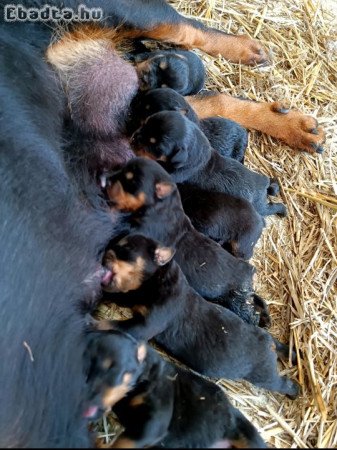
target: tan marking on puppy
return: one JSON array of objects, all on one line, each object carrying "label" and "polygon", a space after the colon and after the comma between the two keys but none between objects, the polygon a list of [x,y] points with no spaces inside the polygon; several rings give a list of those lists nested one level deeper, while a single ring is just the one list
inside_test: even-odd
[{"label": "tan marking on puppy", "polygon": [[151,68],[151,64],[150,60],[146,60],[135,64],[136,71],[140,74],[148,73],[149,72]]},{"label": "tan marking on puppy", "polygon": [[163,61],[159,63],[159,65],[160,69],[165,70],[168,68],[168,64],[167,61]]},{"label": "tan marking on puppy", "polygon": [[150,143],[156,144],[155,143],[157,142],[156,138],[152,137],[149,139]]},{"label": "tan marking on puppy", "polygon": [[125,192],[121,183],[117,181],[106,189],[109,199],[115,203],[115,207],[120,210],[131,211],[135,211],[141,208],[145,204],[146,198],[145,193],[141,192],[135,196],[129,193]]},{"label": "tan marking on puppy", "polygon": [[135,262],[129,262],[116,259],[115,255],[113,251],[109,250],[106,255],[104,263],[114,274],[113,280],[110,285],[102,287],[106,292],[127,292],[131,290],[136,290],[141,286],[142,282],[145,263],[144,259],[140,256],[138,256]]},{"label": "tan marking on puppy", "polygon": [[101,320],[97,320],[93,325],[95,330],[100,331],[108,331],[116,329],[113,326],[111,321],[107,319],[103,319]]},{"label": "tan marking on puppy", "polygon": [[127,172],[125,175],[126,179],[130,180],[133,179],[134,175],[132,172]]},{"label": "tan marking on puppy", "polygon": [[237,257],[238,256],[239,248],[238,241],[234,240],[232,240],[229,242],[232,252],[232,254]]},{"label": "tan marking on puppy", "polygon": [[155,251],[155,260],[157,263],[158,264],[162,266],[169,262],[173,257],[174,256],[174,252],[172,248],[168,247],[158,247]]},{"label": "tan marking on puppy", "polygon": [[130,402],[129,405],[132,407],[137,407],[144,404],[145,402],[145,397],[142,395],[138,395],[134,397],[133,397]]},{"label": "tan marking on puppy", "polygon": [[137,156],[145,158],[156,161],[157,159],[154,155],[150,153],[143,149],[134,149],[134,153],[135,152]]},{"label": "tan marking on puppy", "polygon": [[125,373],[121,384],[114,387],[106,389],[102,397],[102,404],[105,409],[109,410],[128,393],[131,389],[132,373]]},{"label": "tan marking on puppy", "polygon": [[148,308],[144,305],[136,305],[132,307],[132,312],[135,313],[141,314],[144,318],[148,313]]},{"label": "tan marking on puppy", "polygon": [[115,442],[111,445],[110,443],[110,448],[136,448],[138,447],[136,441],[134,441],[128,438],[122,436],[118,438],[117,438]]},{"label": "tan marking on puppy", "polygon": [[159,199],[162,199],[167,197],[170,195],[171,195],[175,188],[175,184],[174,183],[166,182],[159,182],[161,183],[157,183],[155,187],[156,189],[156,194]]},{"label": "tan marking on puppy", "polygon": [[119,242],[118,240],[118,246],[122,246],[122,247],[128,244],[128,241],[127,237],[122,238]]},{"label": "tan marking on puppy", "polygon": [[107,370],[112,366],[113,362],[114,361],[110,358],[105,358],[102,363],[102,368],[106,370]]},{"label": "tan marking on puppy", "polygon": [[147,350],[146,345],[145,343],[141,344],[140,344],[137,351],[137,358],[140,363],[142,363],[144,361],[147,354]]},{"label": "tan marking on puppy", "polygon": [[241,438],[233,440],[230,440],[231,445],[232,443],[232,448],[236,448],[240,449],[245,448],[251,448],[250,442],[249,442],[246,438],[242,437]]}]

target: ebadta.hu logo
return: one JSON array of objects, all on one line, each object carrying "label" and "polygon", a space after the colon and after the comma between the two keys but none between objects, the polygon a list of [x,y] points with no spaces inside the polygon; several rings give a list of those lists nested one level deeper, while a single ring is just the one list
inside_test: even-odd
[{"label": "ebadta.hu logo", "polygon": [[103,12],[101,8],[88,8],[86,5],[82,4],[78,6],[77,10],[70,8],[59,8],[55,6],[47,4],[40,8],[27,8],[21,4],[7,4],[4,8],[4,20],[8,22],[23,21],[21,22],[28,21],[32,22],[47,21],[100,21],[103,17]]}]

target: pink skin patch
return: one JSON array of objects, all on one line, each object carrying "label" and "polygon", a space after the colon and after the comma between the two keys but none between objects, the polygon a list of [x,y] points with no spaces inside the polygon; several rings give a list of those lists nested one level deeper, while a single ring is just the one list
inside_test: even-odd
[{"label": "pink skin patch", "polygon": [[98,406],[91,406],[83,413],[83,417],[86,418],[90,419],[95,417],[98,411]]},{"label": "pink skin patch", "polygon": [[110,270],[106,269],[105,268],[105,272],[101,279],[101,284],[104,286],[106,286],[110,284],[112,280],[114,275]]},{"label": "pink skin patch", "polygon": [[91,57],[75,66],[67,81],[67,88],[71,109],[71,113],[74,123],[86,133],[88,132],[105,139],[112,138],[119,134],[123,125],[123,120],[130,106],[131,101],[138,91],[139,85],[137,73],[134,66],[124,60],[111,48],[104,49],[95,57]]}]

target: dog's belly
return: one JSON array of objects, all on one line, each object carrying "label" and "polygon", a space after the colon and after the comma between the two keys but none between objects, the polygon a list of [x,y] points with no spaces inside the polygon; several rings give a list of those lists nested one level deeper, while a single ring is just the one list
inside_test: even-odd
[{"label": "dog's belly", "polygon": [[60,75],[67,96],[69,112],[74,124],[84,136],[96,141],[90,152],[90,161],[96,160],[97,166],[108,169],[113,167],[122,160],[126,160],[132,156],[132,151],[124,135],[124,131],[131,101],[138,91],[139,85],[137,73],[134,67],[120,56],[120,52],[116,48],[118,44],[118,36],[115,32],[104,29],[91,28],[87,26],[71,33],[67,33],[57,42],[49,47],[47,51],[47,58]]}]

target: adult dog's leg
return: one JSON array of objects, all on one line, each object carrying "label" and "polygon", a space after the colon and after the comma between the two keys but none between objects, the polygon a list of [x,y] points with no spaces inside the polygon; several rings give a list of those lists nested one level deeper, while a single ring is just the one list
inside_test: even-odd
[{"label": "adult dog's leg", "polygon": [[244,100],[220,93],[215,93],[212,95],[200,95],[185,97],[196,112],[200,119],[213,116],[222,116],[234,120],[247,128],[261,131],[283,141],[291,147],[313,153],[322,153],[324,148],[320,145],[324,143],[324,131],[319,127],[315,118],[303,114],[297,111],[291,111],[287,109],[279,102],[267,103]]},{"label": "adult dog's leg", "polygon": [[[172,43],[188,49],[197,48],[211,55],[216,56],[220,54],[229,60],[236,63],[240,62],[247,65],[264,64],[269,62],[268,57],[261,44],[245,35],[231,35],[218,30],[207,27],[195,20],[183,17],[163,0],[157,0],[146,4],[147,22],[140,23],[140,17],[128,17],[127,24],[130,24],[133,29],[140,30],[141,37]],[[142,15],[140,8],[139,15]],[[142,1],[137,1],[141,5]]]},{"label": "adult dog's leg", "polygon": [[151,30],[143,32],[143,36],[149,38],[169,42],[188,49],[197,48],[211,55],[216,56],[220,55],[233,62],[238,63],[240,62],[247,65],[268,64],[269,60],[267,55],[261,44],[245,35],[231,35],[218,30],[206,27],[197,21],[184,19],[178,24],[164,23],[156,26]]}]

